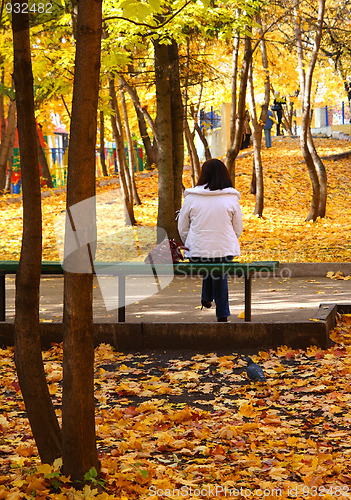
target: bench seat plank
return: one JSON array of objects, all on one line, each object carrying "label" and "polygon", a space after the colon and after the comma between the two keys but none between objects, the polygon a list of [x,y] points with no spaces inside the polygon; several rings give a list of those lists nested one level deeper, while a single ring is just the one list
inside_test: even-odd
[{"label": "bench seat plank", "polygon": [[[157,264],[151,267],[149,263],[139,262],[94,262],[94,271],[100,275],[113,275],[119,277],[119,298],[121,306],[118,310],[118,321],[125,322],[125,277],[132,275],[148,275],[152,274],[156,275],[180,275],[199,276],[206,275],[210,271],[213,276],[217,275],[226,274],[232,276],[245,277],[245,321],[251,321],[251,300],[252,276],[256,273],[269,272],[275,272],[279,267],[279,261],[263,261],[248,263],[235,262],[214,264],[206,263],[194,263],[185,261],[174,264]],[[5,279],[5,275],[10,274],[16,274],[19,262],[17,261],[0,261],[0,321],[5,321],[5,304],[6,298]],[[64,271],[60,262],[56,262],[42,261],[41,274],[46,275],[63,275]]]}]

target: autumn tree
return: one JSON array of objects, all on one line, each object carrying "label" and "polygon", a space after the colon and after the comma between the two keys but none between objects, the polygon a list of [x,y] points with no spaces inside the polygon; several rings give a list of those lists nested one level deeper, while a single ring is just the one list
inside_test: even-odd
[{"label": "autumn tree", "polygon": [[257,33],[259,38],[255,46],[260,47],[262,67],[265,75],[264,82],[264,101],[259,103],[261,105],[258,110],[256,109],[255,94],[253,81],[254,67],[252,60],[249,73],[249,99],[253,130],[254,161],[253,171],[253,175],[255,187],[256,200],[254,214],[261,217],[263,212],[264,202],[263,170],[261,153],[262,135],[263,128],[266,120],[270,97],[270,80],[269,75],[267,51],[264,31],[262,27],[262,16],[258,13],[256,17],[256,21],[258,25]]},{"label": "autumn tree", "polygon": [[41,269],[42,241],[41,214],[41,198],[38,159],[36,144],[37,132],[34,111],[33,82],[28,14],[18,13],[13,8],[12,21],[14,56],[14,78],[16,97],[19,141],[21,160],[23,200],[23,230],[21,256],[16,277],[15,353],[16,368],[27,414],[42,462],[51,463],[62,454],[61,433],[49,393],[42,359],[39,323],[39,289]]},{"label": "autumn tree", "polygon": [[135,177],[136,163],[134,153],[134,148],[132,136],[130,126],[127,105],[124,88],[123,87],[123,83],[120,79],[120,97],[123,115],[124,127],[125,132],[126,136],[128,151],[128,160],[133,200],[136,205],[140,205],[141,201],[137,189]]},{"label": "autumn tree", "polygon": [[133,200],[133,189],[131,176],[128,168],[124,145],[124,139],[122,126],[122,122],[119,110],[115,85],[115,78],[111,72],[108,77],[111,112],[110,116],[113,135],[116,145],[116,152],[118,161],[120,182],[126,210],[126,225],[134,225],[136,222],[134,215]]},{"label": "autumn tree", "polygon": [[155,58],[156,91],[157,109],[156,125],[158,131],[159,179],[159,207],[157,223],[158,227],[163,228],[171,238],[178,237],[176,221],[176,211],[181,207],[181,181],[183,169],[183,109],[180,91],[178,47],[173,39],[167,44],[156,40],[154,44]]},{"label": "autumn tree", "polygon": [[[306,62],[302,29],[301,25],[303,21],[301,14],[299,2],[295,2],[295,9],[294,14],[295,26],[296,44],[299,68],[302,109],[303,112],[300,139],[302,152],[308,171],[311,180],[313,193],[310,211],[306,219],[315,221],[318,216],[325,217],[327,194],[327,178],[325,169],[323,163],[319,157],[313,142],[310,124],[311,120],[311,91],[313,72],[317,61],[318,53],[322,37],[323,22],[325,7],[325,0],[319,0],[318,5],[318,12],[315,27],[315,36],[308,66]],[[311,32],[308,32],[309,44],[311,43]]]},{"label": "autumn tree", "polygon": [[[64,473],[71,476],[73,480],[82,481],[86,472],[93,468],[99,471],[99,462],[96,448],[94,394],[94,336],[92,302],[93,280],[91,265],[94,252],[94,244],[89,247],[82,246],[70,255],[66,251],[64,265],[64,308],[63,325],[64,335],[62,419],[63,441],[63,465]],[[89,210],[83,210],[79,223],[80,236],[88,238],[95,230],[95,153],[100,67],[100,57],[102,26],[102,0],[79,0],[78,8],[74,84],[68,162],[67,193],[67,211],[74,230],[78,231],[77,220],[73,220],[72,211],[79,203],[88,201]],[[70,245],[66,235],[66,244]]]},{"label": "autumn tree", "polygon": [[158,157],[157,134],[156,125],[145,105],[143,106],[135,85],[131,81],[127,82],[124,74],[119,73],[120,86],[127,91],[133,103],[137,117],[140,135],[144,145],[148,167],[150,168],[158,166]]},{"label": "autumn tree", "polygon": [[240,71],[240,85],[237,99],[237,89],[236,85],[238,68],[237,64],[237,60],[239,48],[240,37],[237,36],[233,47],[232,86],[232,97],[231,120],[231,133],[232,143],[226,154],[226,164],[234,184],[235,182],[235,159],[237,156],[241,147],[244,123],[244,118],[248,77],[252,58],[251,34],[246,33],[244,36],[244,47],[241,70]]}]

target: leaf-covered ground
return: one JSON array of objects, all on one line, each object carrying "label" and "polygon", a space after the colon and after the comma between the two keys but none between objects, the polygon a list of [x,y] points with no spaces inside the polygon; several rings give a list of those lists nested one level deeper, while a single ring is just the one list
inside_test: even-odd
[{"label": "leaf-covered ground", "polygon": [[[242,194],[241,204],[244,217],[244,230],[241,237],[242,261],[261,260],[279,260],[283,262],[346,262],[350,260],[351,240],[351,157],[323,160],[328,174],[328,193],[327,216],[314,222],[304,222],[310,208],[311,188],[308,173],[302,158],[298,138],[273,138],[273,147],[262,151],[264,173],[265,199],[264,218],[259,218],[252,216],[256,197],[250,194],[250,187],[252,168],[252,155],[246,155],[236,161],[236,187]],[[97,192],[98,198],[102,199],[99,227],[101,237],[98,251],[97,260],[110,259],[109,250],[113,241],[121,248],[125,239],[131,240],[136,255],[135,232],[122,233],[119,223],[123,223],[122,213],[114,202],[118,197],[115,190],[117,185],[98,187]],[[1,217],[0,222],[0,260],[15,260],[19,258],[21,242],[22,218],[22,208],[20,203],[8,203],[11,197],[0,200]],[[157,172],[148,172],[137,176],[138,189],[143,203],[140,207],[135,207],[135,213],[138,224],[136,231],[140,242],[144,239],[148,242],[155,232],[141,233],[143,225],[149,228],[156,225],[157,213]],[[58,260],[59,256],[56,247],[54,224],[55,219],[65,208],[65,193],[43,199],[43,260]],[[327,139],[316,139],[316,145],[320,156],[330,156],[350,150],[350,142]],[[124,252],[117,257],[130,259],[131,252],[130,245],[126,243]],[[190,187],[190,171],[184,171],[184,186]],[[119,234],[111,241],[112,233]]]},{"label": "leaf-covered ground", "polygon": [[[351,316],[339,316],[339,323],[330,336],[337,344],[325,351],[312,347],[305,351],[289,349],[283,346],[276,351],[260,352],[252,358],[262,366],[267,378],[267,383],[252,383],[247,378],[243,356],[236,353],[165,353],[125,354],[114,352],[110,346],[102,345],[96,349],[95,375],[96,417],[98,448],[101,461],[103,490],[97,488],[94,474],[83,492],[75,491],[67,478],[60,474],[60,460],[54,466],[40,465],[25,413],[14,368],[12,349],[1,350],[0,479],[0,499],[36,498],[45,499],[153,499],[179,498],[192,499],[233,497],[244,498],[351,498],[351,356]],[[47,377],[57,414],[60,419],[62,345],[55,345],[44,354]]]},{"label": "leaf-covered ground", "polygon": [[[12,349],[0,350],[0,499],[68,499],[97,498],[101,499],[226,498],[351,498],[351,412],[350,318],[344,315],[330,337],[337,344],[325,352],[312,347],[306,351],[293,351],[283,346],[276,351],[260,352],[253,358],[264,368],[268,383],[248,383],[243,357],[236,353],[154,353],[130,355],[115,352],[105,344],[96,349],[96,417],[98,445],[102,468],[102,485],[97,483],[92,470],[90,485],[82,492],[74,491],[68,479],[61,475],[59,461],[53,467],[39,464],[14,369]],[[275,139],[272,149],[263,151],[266,201],[263,220],[252,217],[254,198],[249,192],[252,164],[250,155],[237,160],[237,189],[242,192],[244,230],[241,240],[244,260],[278,259],[282,261],[350,261],[351,193],[350,159],[325,160],[329,182],[327,217],[313,224],[304,222],[310,204],[310,186],[297,139]],[[11,203],[1,200],[0,241],[1,260],[19,258],[22,217],[21,203]],[[149,171],[146,176],[138,176],[138,184],[143,206],[134,208],[139,226],[154,227],[157,215],[157,174]],[[49,198],[43,198],[44,260],[58,260],[53,225],[54,218],[65,209],[65,194],[56,194]],[[62,348],[56,345],[44,353],[46,374],[58,417],[61,411]],[[326,156],[349,150],[350,143],[321,139],[317,143],[320,155]],[[114,185],[97,189],[98,195],[106,197],[102,207],[102,217],[112,209],[115,197]],[[189,172],[184,173],[184,185],[190,186]]]}]

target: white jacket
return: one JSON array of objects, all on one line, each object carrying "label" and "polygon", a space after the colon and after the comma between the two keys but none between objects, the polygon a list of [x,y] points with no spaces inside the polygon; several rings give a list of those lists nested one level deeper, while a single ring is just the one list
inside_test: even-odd
[{"label": "white jacket", "polygon": [[211,191],[203,186],[197,186],[194,188],[186,189],[184,193],[184,202],[179,214],[178,223],[179,234],[185,246],[189,248],[189,252],[185,251],[185,257],[203,257],[210,258],[240,255],[240,246],[238,240],[243,228],[242,216],[239,201],[241,195],[238,191],[231,187],[220,190]]}]

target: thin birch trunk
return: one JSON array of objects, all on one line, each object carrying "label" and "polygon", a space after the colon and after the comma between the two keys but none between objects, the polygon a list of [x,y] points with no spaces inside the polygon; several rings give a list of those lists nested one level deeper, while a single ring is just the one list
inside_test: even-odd
[{"label": "thin birch trunk", "polygon": [[247,33],[245,36],[245,42],[242,67],[241,69],[239,97],[238,101],[235,126],[235,135],[234,140],[227,152],[226,159],[226,164],[232,179],[233,185],[235,185],[235,160],[240,150],[242,139],[244,124],[244,119],[246,95],[247,84],[249,68],[251,63],[252,55],[251,38]]},{"label": "thin birch trunk", "polygon": [[128,185],[127,177],[128,171],[124,149],[123,138],[120,133],[121,126],[118,126],[119,113],[116,93],[114,83],[114,77],[110,74],[108,77],[109,84],[110,104],[113,114],[111,114],[111,123],[113,135],[116,143],[116,150],[119,168],[119,175],[126,211],[126,225],[133,225],[136,223],[134,215],[132,192]]},{"label": "thin birch trunk", "polygon": [[134,150],[132,138],[129,125],[129,120],[126,103],[124,91],[123,87],[121,84],[120,89],[121,102],[124,122],[124,129],[125,129],[128,148],[129,168],[130,175],[131,181],[131,185],[134,203],[137,205],[141,205],[141,201],[137,189],[135,179],[135,168],[136,164],[134,154]]},{"label": "thin birch trunk", "polygon": [[101,165],[103,173],[104,176],[108,176],[107,167],[106,169],[105,150],[105,129],[104,114],[103,110],[100,110],[99,114],[100,122],[100,148],[99,152]]},{"label": "thin birch trunk", "polygon": [[[298,13],[299,4],[297,0],[295,1],[295,30],[300,82],[302,106],[303,113],[302,120],[300,140],[302,153],[310,176],[312,187],[312,200],[310,210],[306,220],[310,220],[314,221],[320,214],[325,214],[326,192],[323,194],[322,205],[321,202],[321,181],[324,185],[324,189],[326,189],[326,174],[324,168],[319,165],[323,162],[318,162],[316,158],[317,154],[314,147],[312,138],[309,133],[310,125],[310,106],[312,79],[322,36],[322,30],[325,6],[325,0],[319,0],[318,7],[317,28],[310,61],[306,72],[305,67],[300,20]],[[321,177],[319,177],[318,170],[319,170]]]}]

